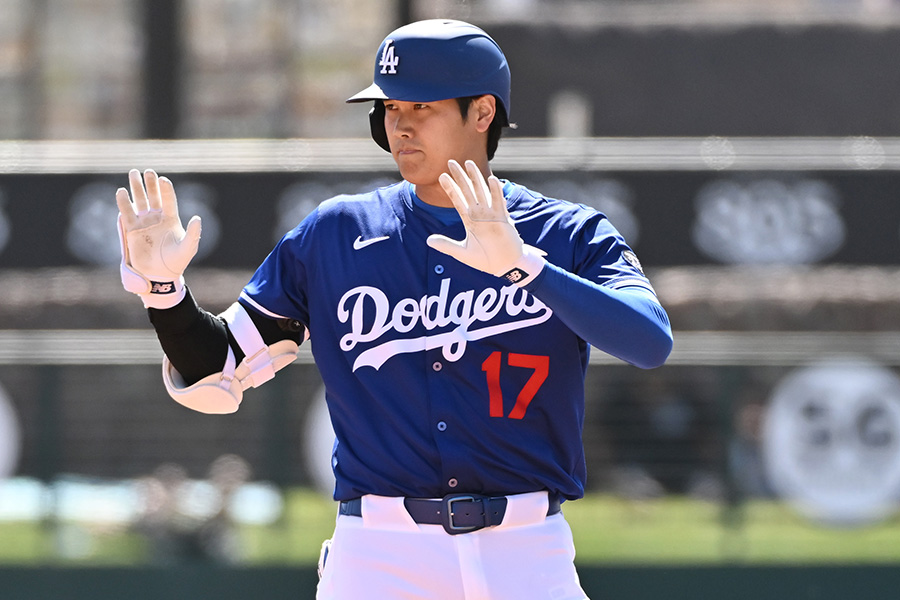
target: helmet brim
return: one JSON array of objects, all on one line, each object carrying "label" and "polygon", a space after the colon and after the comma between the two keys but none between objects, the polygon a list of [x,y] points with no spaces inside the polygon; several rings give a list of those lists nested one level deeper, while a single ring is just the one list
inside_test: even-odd
[{"label": "helmet brim", "polygon": [[385,100],[389,98],[377,84],[373,83],[372,85],[352,96],[345,101],[347,103],[353,103],[378,100]]}]

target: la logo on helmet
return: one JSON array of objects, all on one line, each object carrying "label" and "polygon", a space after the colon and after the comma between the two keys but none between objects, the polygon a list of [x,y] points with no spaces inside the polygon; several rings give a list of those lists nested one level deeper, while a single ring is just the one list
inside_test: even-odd
[{"label": "la logo on helmet", "polygon": [[382,67],[380,73],[383,74],[397,74],[396,67],[399,62],[399,58],[395,54],[395,49],[392,39],[386,39],[385,44],[379,64]]}]

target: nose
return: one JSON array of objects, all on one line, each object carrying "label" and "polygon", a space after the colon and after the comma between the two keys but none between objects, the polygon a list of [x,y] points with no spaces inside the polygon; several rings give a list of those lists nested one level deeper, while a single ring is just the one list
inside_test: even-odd
[{"label": "nose", "polygon": [[396,137],[403,138],[409,138],[412,130],[412,120],[406,116],[402,110],[396,110],[388,114],[387,118],[388,122],[386,126],[388,133]]}]

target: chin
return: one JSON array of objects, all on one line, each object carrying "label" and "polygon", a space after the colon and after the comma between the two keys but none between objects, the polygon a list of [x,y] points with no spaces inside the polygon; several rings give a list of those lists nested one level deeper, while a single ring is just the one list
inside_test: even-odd
[{"label": "chin", "polygon": [[401,177],[405,180],[413,184],[422,186],[436,184],[441,173],[436,173],[432,171],[408,165],[404,165],[402,161],[397,161]]}]

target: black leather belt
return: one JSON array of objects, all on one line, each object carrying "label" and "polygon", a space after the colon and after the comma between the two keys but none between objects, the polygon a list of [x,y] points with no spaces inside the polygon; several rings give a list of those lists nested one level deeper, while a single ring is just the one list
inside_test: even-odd
[{"label": "black leather belt", "polygon": [[[472,532],[484,528],[501,524],[507,508],[507,496],[494,497],[474,494],[452,494],[440,499],[426,499],[406,498],[403,503],[410,515],[416,523],[442,525],[447,533],[453,535]],[[362,502],[360,497],[350,500],[341,502],[339,511],[341,515],[362,517]],[[561,509],[560,497],[550,494],[547,516],[559,513]]]}]

